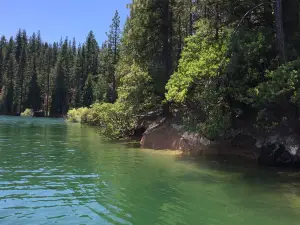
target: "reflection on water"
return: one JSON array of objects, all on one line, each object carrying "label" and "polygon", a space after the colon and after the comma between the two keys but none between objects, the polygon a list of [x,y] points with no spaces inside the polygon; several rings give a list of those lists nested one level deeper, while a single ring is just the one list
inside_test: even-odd
[{"label": "reflection on water", "polygon": [[224,165],[214,162],[206,162],[196,163],[192,161],[188,161],[169,155],[155,154],[151,151],[142,151],[138,149],[131,149],[126,145],[101,140],[97,134],[97,129],[74,124],[66,124],[63,120],[53,119],[34,119],[11,117],[0,117],[0,224],[125,224],[152,225],[156,224],[165,225],[171,224],[248,225],[288,225],[299,224],[300,218],[300,175],[295,172],[281,172],[268,169],[262,169],[247,167]]}]

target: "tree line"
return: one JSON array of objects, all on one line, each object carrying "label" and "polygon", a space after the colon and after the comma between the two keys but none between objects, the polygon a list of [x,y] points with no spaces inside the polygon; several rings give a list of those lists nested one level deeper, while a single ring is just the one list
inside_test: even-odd
[{"label": "tree line", "polygon": [[116,12],[107,39],[100,47],[97,42],[94,33],[90,30],[85,43],[77,45],[75,38],[69,40],[68,38],[62,39],[58,42],[50,43],[42,39],[40,32],[34,33],[30,36],[27,35],[26,30],[19,30],[15,36],[8,39],[4,36],[1,37],[0,46],[0,85],[1,89],[0,102],[0,112],[3,114],[19,114],[27,108],[37,111],[44,111],[46,115],[55,116],[65,115],[70,108],[85,106],[89,106],[96,101],[106,101],[111,102],[115,101],[115,85],[114,72],[120,41],[120,20],[117,10]]}]

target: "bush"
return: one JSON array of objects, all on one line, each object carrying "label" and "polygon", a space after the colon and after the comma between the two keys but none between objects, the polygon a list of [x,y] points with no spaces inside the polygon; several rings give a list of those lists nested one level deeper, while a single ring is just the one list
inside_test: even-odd
[{"label": "bush", "polygon": [[131,108],[117,101],[115,104],[106,103],[100,104],[99,103],[92,105],[91,109],[88,110],[86,116],[85,114],[85,119],[84,123],[91,125],[95,125],[100,127],[100,134],[111,139],[118,139],[128,137],[133,135],[136,125],[136,120]]},{"label": "bush", "polygon": [[298,112],[300,104],[300,59],[286,63],[280,66],[276,69],[272,71],[267,71],[264,77],[265,81],[260,83],[255,87],[248,91],[248,102],[258,109],[255,126],[263,129],[269,132],[285,124],[294,124],[300,121]]},{"label": "bush", "polygon": [[133,135],[137,124],[137,120],[133,113],[132,107],[127,107],[129,106],[119,102],[114,103],[116,104],[107,103],[99,104],[101,103],[96,103],[91,106],[91,108],[84,108],[72,109],[68,111],[67,117],[68,121],[78,123],[82,123],[90,125],[97,126],[100,128],[100,134],[111,139],[119,139],[128,137]]},{"label": "bush", "polygon": [[88,123],[88,119],[87,119],[89,114],[90,114],[91,109],[87,108],[86,107],[86,111],[85,109],[81,114],[81,123]]},{"label": "bush", "polygon": [[21,112],[21,116],[26,117],[32,117],[33,115],[33,110],[29,109],[25,109],[25,110],[22,114]]},{"label": "bush", "polygon": [[261,83],[256,87],[249,90],[249,96],[253,103],[258,105],[262,104],[275,103],[279,104],[281,99],[283,99],[299,106],[300,100],[300,60],[296,60],[285,64],[279,67],[273,71],[267,71],[265,77],[266,81]]},{"label": "bush", "polygon": [[87,112],[90,109],[86,108],[80,108],[76,109],[72,109],[68,111],[67,115],[67,119],[69,122],[80,123],[81,123],[82,119],[82,117],[85,117]]}]

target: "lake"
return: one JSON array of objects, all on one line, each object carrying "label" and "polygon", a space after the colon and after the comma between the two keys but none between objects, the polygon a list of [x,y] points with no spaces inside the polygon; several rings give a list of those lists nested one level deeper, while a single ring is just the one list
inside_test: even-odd
[{"label": "lake", "polygon": [[128,144],[105,141],[98,136],[96,128],[67,123],[60,119],[8,117],[2,116],[0,120],[0,225],[63,224],[125,224],[148,225],[181,225],[185,224],[198,225],[295,225],[300,223],[300,173],[247,166],[234,166],[227,163],[220,163],[213,161],[197,162],[191,159],[185,159],[160,152],[148,150],[135,149]]}]

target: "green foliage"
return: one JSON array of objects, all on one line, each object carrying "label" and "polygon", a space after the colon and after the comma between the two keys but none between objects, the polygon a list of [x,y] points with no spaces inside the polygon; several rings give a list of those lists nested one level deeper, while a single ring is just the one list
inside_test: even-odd
[{"label": "green foliage", "polygon": [[103,102],[107,101],[108,97],[107,99],[108,85],[107,80],[106,80],[104,75],[99,75],[96,77],[96,81],[93,82],[93,88],[92,86],[93,92],[94,100],[99,102]]},{"label": "green foliage", "polygon": [[197,33],[186,40],[187,44],[182,54],[182,58],[179,62],[179,67],[177,72],[173,74],[167,85],[167,100],[171,101],[171,100],[179,103],[183,102],[189,97],[189,87],[197,82],[199,95],[198,97],[205,99],[208,91],[206,85],[213,85],[212,83],[219,74],[222,63],[224,59],[228,44],[226,36],[225,38],[220,40],[213,40],[212,35],[206,32],[209,30],[209,24],[204,21],[200,21]]},{"label": "green foliage", "polygon": [[28,86],[29,86],[27,102],[27,105],[35,111],[39,110],[41,106],[41,92],[40,87],[37,80],[38,78],[38,74],[36,62],[37,61],[33,60],[32,64],[32,76],[30,82]]},{"label": "green foliage", "polygon": [[83,99],[84,105],[89,106],[93,103],[94,99],[93,83],[92,76],[93,75],[89,74],[86,81],[84,88],[83,95]]},{"label": "green foliage", "polygon": [[86,113],[87,115],[89,109],[85,107],[81,107],[83,108],[73,109],[69,110],[67,114],[67,119],[69,122],[80,123],[85,120],[86,116]]},{"label": "green foliage", "polygon": [[267,71],[265,77],[266,81],[261,83],[256,87],[248,91],[251,98],[253,103],[258,105],[261,104],[276,103],[280,103],[283,99],[300,106],[300,60],[296,60],[283,65],[279,67],[273,71]]},{"label": "green foliage", "polygon": [[1,88],[3,84],[3,80],[5,71],[5,61],[4,63],[5,54],[4,54],[6,43],[6,39],[3,35],[0,40],[0,86]]},{"label": "green foliage", "polygon": [[54,88],[52,92],[53,94],[52,99],[51,114],[54,115],[63,115],[67,113],[68,107],[68,88],[69,78],[71,71],[71,63],[69,55],[68,41],[69,40],[65,39],[62,45],[61,53],[56,63],[54,70],[55,82],[55,86],[52,88]]},{"label": "green foliage", "polygon": [[260,83],[264,81],[267,70],[274,68],[278,62],[277,63],[275,48],[276,50],[275,41],[269,28],[259,28],[253,31],[246,31],[242,30],[237,37],[234,37],[231,42],[229,52],[230,60],[227,66],[226,73],[224,77],[226,84],[223,85],[223,90],[226,94],[230,95],[232,99],[249,104],[250,99],[248,93],[250,90]]},{"label": "green foliage", "polygon": [[32,117],[33,115],[34,114],[32,109],[27,109],[29,108],[25,109],[25,111],[21,113],[21,116],[24,117]]},{"label": "green foliage", "polygon": [[[228,61],[225,57],[228,47],[228,40],[227,33],[223,33],[223,38],[218,40],[214,39],[213,34],[209,33],[209,24],[205,21],[200,21],[196,34],[186,39],[187,44],[182,54],[182,57],[179,63],[178,71],[173,74],[166,87],[168,91],[166,96],[167,100],[172,101],[177,104],[184,105],[192,105],[204,114],[205,120],[201,122],[199,118],[190,119],[183,116],[183,121],[193,121],[195,127],[198,132],[201,132],[213,138],[217,136],[230,126],[230,115],[227,104],[224,101],[222,93],[216,88],[218,84],[219,79],[224,71],[222,68],[223,64],[227,65]],[[186,114],[187,117],[193,117],[192,113],[190,114]]]},{"label": "green foliage", "polygon": [[97,75],[99,71],[99,47],[94,34],[93,31],[90,31],[87,38],[86,43],[86,62],[85,66],[87,70],[85,76],[87,77],[88,74]]},{"label": "green foliage", "polygon": [[214,139],[225,135],[226,131],[231,127],[231,116],[230,112],[223,109],[216,107],[215,108],[209,112],[209,113],[205,122],[198,124],[199,128],[198,132],[205,134],[208,138]]},{"label": "green foliage", "polygon": [[289,121],[295,121],[289,123],[294,123],[299,119],[294,117],[297,116],[297,109],[300,105],[300,59],[293,61],[289,62],[280,66],[276,69],[271,71],[267,71],[264,77],[264,81],[259,83],[256,87],[249,89],[247,93],[248,97],[247,99],[249,104],[258,109],[255,126],[263,129],[269,131]]},{"label": "green foliage", "polygon": [[5,84],[2,90],[3,92],[3,96],[4,112],[9,114],[13,113],[13,104],[15,99],[14,98],[13,91],[14,93],[14,78],[16,75],[16,61],[14,56],[12,52],[9,57],[5,74],[5,79],[4,77]]},{"label": "green foliage", "polygon": [[[164,100],[165,86],[177,63],[178,55],[178,49],[184,37],[183,33],[178,33],[174,26],[180,17],[179,14],[174,15],[175,13],[176,1],[172,1],[158,0],[150,1],[136,0],[130,6],[130,17],[127,21],[122,41],[121,54],[121,61],[129,64],[130,65],[134,62],[139,66],[149,73],[150,76],[154,85],[154,93],[161,101]],[[180,36],[180,40],[176,39]]]},{"label": "green foliage", "polygon": [[91,109],[88,110],[84,120],[81,121],[88,124],[93,125],[99,126],[101,135],[113,139],[118,139],[131,136],[133,133],[136,126],[136,120],[132,113],[132,109],[121,103],[117,102],[113,104],[109,103],[97,104],[92,105]]},{"label": "green foliage", "polygon": [[125,104],[127,104],[134,109],[135,113],[139,113],[147,111],[153,109],[157,104],[157,100],[154,94],[154,86],[151,78],[147,72],[140,67],[134,62],[130,68],[125,68],[119,73],[123,74],[120,79],[119,83],[118,96],[119,94],[118,102]]},{"label": "green foliage", "polygon": [[[119,68],[119,71],[122,75],[119,81],[119,87],[118,91],[119,95],[118,101],[113,104],[109,103],[97,103],[92,105],[91,108],[84,112],[84,115],[80,117],[82,123],[86,123],[90,125],[99,126],[101,135],[113,139],[125,138],[133,135],[137,124],[137,114],[144,112],[155,107],[155,97],[153,94],[153,85],[152,80],[148,73],[143,70],[134,62],[130,67],[125,67]],[[69,113],[74,113],[76,112],[70,111]],[[101,83],[101,80],[97,81]]]}]

